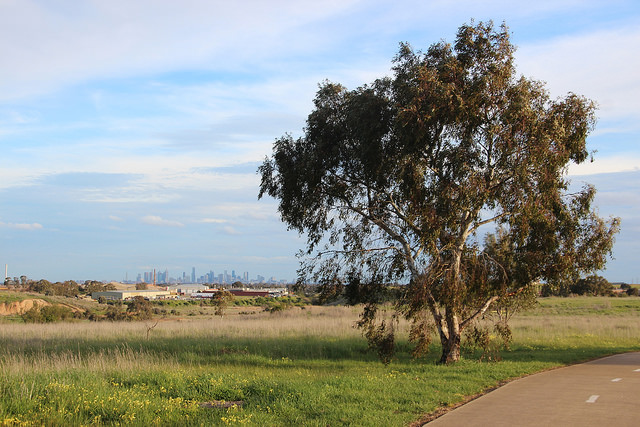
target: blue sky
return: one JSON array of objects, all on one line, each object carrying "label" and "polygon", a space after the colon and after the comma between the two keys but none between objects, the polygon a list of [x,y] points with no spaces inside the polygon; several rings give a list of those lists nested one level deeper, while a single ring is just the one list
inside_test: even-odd
[{"label": "blue sky", "polygon": [[597,151],[594,162],[569,169],[574,183],[590,182],[598,188],[597,205],[601,216],[621,216],[623,226],[604,276],[613,281],[640,282],[640,143],[640,54],[640,5],[636,0],[472,1],[368,1],[346,0],[315,1],[103,0],[0,0],[0,263],[9,265],[9,275],[54,280],[78,279],[121,280],[155,268],[176,276],[195,267],[198,275],[226,270],[293,280],[298,266],[295,254],[304,241],[280,222],[274,199],[257,200],[259,178],[255,171],[276,138],[286,133],[300,134],[319,82],[328,79],[354,88],[388,73],[400,42],[408,42],[420,50],[442,39],[452,42],[459,26],[472,20],[506,22],[518,47],[516,60],[520,73],[545,82],[554,97],[572,91],[599,102],[599,124],[589,139],[589,149]]}]

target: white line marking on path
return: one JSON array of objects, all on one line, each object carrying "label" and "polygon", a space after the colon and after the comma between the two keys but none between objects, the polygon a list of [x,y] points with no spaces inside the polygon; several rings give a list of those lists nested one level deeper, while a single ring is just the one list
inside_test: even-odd
[{"label": "white line marking on path", "polygon": [[595,403],[596,401],[599,397],[599,395],[592,395],[587,401],[586,399],[586,403]]},{"label": "white line marking on path", "polygon": [[615,378],[610,381],[614,382],[618,382],[622,380],[622,378]]},{"label": "white line marking on path", "polygon": [[635,369],[634,372],[640,372],[640,369]]}]

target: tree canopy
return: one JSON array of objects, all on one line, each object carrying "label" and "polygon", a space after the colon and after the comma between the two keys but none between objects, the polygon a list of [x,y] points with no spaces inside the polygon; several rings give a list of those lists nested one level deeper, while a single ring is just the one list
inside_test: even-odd
[{"label": "tree canopy", "polygon": [[573,93],[553,100],[542,83],[515,74],[514,51],[506,25],[496,28],[491,22],[460,26],[454,45],[439,41],[422,53],[403,43],[394,59],[393,74],[352,90],[326,80],[320,85],[302,137],[283,136],[275,141],[272,155],[258,168],[261,179],[259,198],[268,195],[277,199],[282,220],[307,238],[307,258],[300,271],[307,280],[317,280],[327,292],[341,292],[345,287],[367,304],[361,321],[371,342],[388,347],[393,338],[393,323],[376,323],[376,305],[383,300],[387,282],[403,283],[398,311],[414,321],[411,336],[419,350],[427,348],[434,326],[443,347],[442,363],[459,360],[461,333],[496,302],[517,296],[537,281],[552,283],[575,280],[581,275],[604,267],[620,222],[615,217],[605,222],[591,207],[596,190],[589,185],[570,193],[567,165],[587,161],[586,137],[595,125],[595,103]]}]

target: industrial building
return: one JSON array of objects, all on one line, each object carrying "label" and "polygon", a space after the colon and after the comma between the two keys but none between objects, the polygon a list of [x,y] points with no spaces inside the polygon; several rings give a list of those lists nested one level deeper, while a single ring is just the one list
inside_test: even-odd
[{"label": "industrial building", "polygon": [[128,300],[137,296],[141,296],[148,300],[161,299],[165,299],[174,297],[176,293],[172,294],[169,290],[112,290],[108,291],[92,292],[91,298],[97,300],[101,297],[103,297],[108,300]]}]

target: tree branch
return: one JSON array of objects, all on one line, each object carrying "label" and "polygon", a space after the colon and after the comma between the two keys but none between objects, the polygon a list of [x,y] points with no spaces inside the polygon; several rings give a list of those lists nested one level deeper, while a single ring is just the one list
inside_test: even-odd
[{"label": "tree branch", "polygon": [[492,303],[498,300],[500,298],[497,296],[493,296],[487,300],[482,307],[481,307],[469,317],[460,323],[460,330],[463,330],[465,327],[479,316],[484,314],[488,309]]}]

